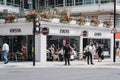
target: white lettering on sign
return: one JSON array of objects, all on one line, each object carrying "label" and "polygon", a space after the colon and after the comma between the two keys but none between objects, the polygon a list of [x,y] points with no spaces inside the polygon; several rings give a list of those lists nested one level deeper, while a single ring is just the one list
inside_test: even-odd
[{"label": "white lettering on sign", "polygon": [[69,30],[65,29],[60,29],[60,33],[69,33]]},{"label": "white lettering on sign", "polygon": [[21,32],[21,29],[19,29],[15,28],[17,29],[12,29],[8,30],[11,32],[9,33],[14,33]]}]

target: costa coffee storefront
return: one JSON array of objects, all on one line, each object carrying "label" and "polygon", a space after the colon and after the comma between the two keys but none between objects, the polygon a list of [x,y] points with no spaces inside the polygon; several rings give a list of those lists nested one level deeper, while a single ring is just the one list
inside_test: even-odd
[{"label": "costa coffee storefront", "polygon": [[[84,46],[85,47],[87,43],[91,41],[92,42],[97,43],[95,44],[100,43],[101,45],[104,49],[104,55],[105,55],[112,58],[113,52],[112,54],[113,48],[113,34],[110,33],[110,30],[112,29],[106,28],[93,27],[87,26],[81,27],[78,25],[71,25],[58,23],[44,22],[41,21],[41,26],[42,28],[45,27],[48,29],[48,34],[46,35],[41,33],[37,35],[35,35],[35,57],[36,61],[45,62],[47,61],[47,49],[53,44],[55,45],[55,49],[56,51],[67,43],[68,41],[73,48],[73,44],[77,45],[76,46],[76,51],[80,53],[84,52],[83,51]],[[32,60],[32,44],[33,46],[32,38],[33,24],[31,23],[16,23],[12,24],[0,24],[0,45],[2,45],[5,38],[6,39],[9,41],[10,48],[11,46],[11,51],[9,52],[16,52],[18,50],[20,50],[22,43],[26,43],[27,47],[27,55],[26,60]],[[15,50],[15,46],[17,46],[19,47]],[[44,32],[46,32],[45,30]],[[14,47],[12,47],[13,45]]]},{"label": "costa coffee storefront", "polygon": [[0,46],[2,46],[4,41],[6,40],[8,43],[10,47],[9,55],[8,57],[10,61],[22,61],[22,58],[20,57],[21,49],[22,45],[25,44],[26,44],[27,50],[26,55],[24,61],[32,61],[32,25],[31,27],[32,23],[10,23],[12,24],[8,23],[6,24],[0,24]]},{"label": "costa coffee storefront", "polygon": [[41,26],[48,27],[49,29],[49,33],[48,35],[44,35],[40,34],[40,49],[41,47],[40,51],[41,55],[43,59],[40,60],[47,61],[47,57],[45,53],[46,53],[48,48],[51,47],[52,44],[54,44],[54,48],[56,52],[59,48],[63,47],[65,42],[71,43],[70,44],[72,47],[74,43],[75,44],[77,48],[76,51],[79,53],[83,53],[83,50],[85,46],[86,46],[88,42],[93,42],[95,45],[100,44],[103,50],[104,55],[107,57],[112,58],[113,54],[113,34],[111,33],[111,29],[109,28],[92,27],[88,26],[81,27],[78,25],[73,25],[59,24],[47,23],[41,22]]},{"label": "costa coffee storefront", "polygon": [[[98,44],[102,47],[103,53],[105,57],[112,58],[113,54],[112,55],[113,51],[113,34],[111,33],[111,29],[105,28],[90,28],[88,29],[83,29],[82,34],[83,32],[83,36],[81,36],[81,44],[82,42],[81,46],[83,46],[83,50],[85,48],[88,43],[89,41],[89,43],[93,43],[97,48]],[[96,55],[95,53],[95,57],[96,59]]]}]

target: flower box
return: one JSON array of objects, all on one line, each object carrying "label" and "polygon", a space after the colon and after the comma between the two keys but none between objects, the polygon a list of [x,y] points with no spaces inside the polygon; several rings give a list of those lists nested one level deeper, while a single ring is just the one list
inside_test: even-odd
[{"label": "flower box", "polygon": [[40,16],[43,18],[50,19],[54,18],[54,15],[50,13],[42,13]]},{"label": "flower box", "polygon": [[7,15],[3,17],[5,19],[5,23],[10,22],[15,22],[16,16],[17,15],[12,14],[11,15]]},{"label": "flower box", "polygon": [[90,21],[92,26],[98,26],[100,23],[101,22],[97,19],[91,19],[91,21]]},{"label": "flower box", "polygon": [[41,16],[34,10],[32,11],[31,11],[27,14],[26,19],[28,22],[34,21],[33,20],[33,18],[39,18]]},{"label": "flower box", "polygon": [[112,22],[110,21],[104,21],[103,24],[104,27],[108,27],[112,26]]},{"label": "flower box", "polygon": [[18,17],[17,22],[22,23],[26,22],[26,18],[19,18]]},{"label": "flower box", "polygon": [[60,22],[64,23],[68,23],[72,20],[71,16],[65,15],[61,15],[60,18]]},{"label": "flower box", "polygon": [[77,19],[77,23],[80,25],[84,25],[86,23],[86,19],[84,17],[80,17]]}]

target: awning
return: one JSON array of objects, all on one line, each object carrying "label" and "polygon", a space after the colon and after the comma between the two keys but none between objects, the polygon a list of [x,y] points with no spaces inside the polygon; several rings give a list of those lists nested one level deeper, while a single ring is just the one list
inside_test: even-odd
[{"label": "awning", "polygon": [[117,39],[120,39],[120,32],[117,32],[115,35],[116,40]]}]

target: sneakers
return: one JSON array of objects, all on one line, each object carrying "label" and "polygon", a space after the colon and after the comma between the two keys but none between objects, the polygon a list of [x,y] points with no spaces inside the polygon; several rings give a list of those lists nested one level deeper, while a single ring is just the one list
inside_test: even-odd
[{"label": "sneakers", "polygon": [[91,63],[91,65],[94,65],[94,63]]},{"label": "sneakers", "polygon": [[[91,63],[91,65],[94,65],[94,63]],[[88,63],[87,63],[88,65],[90,64]]]},{"label": "sneakers", "polygon": [[[64,65],[68,65],[67,64],[64,64]],[[68,64],[69,65],[70,65],[72,64]]]},{"label": "sneakers", "polygon": [[7,62],[4,62],[4,64],[7,64]]},{"label": "sneakers", "polygon": [[10,61],[6,61],[8,62],[4,62],[4,64],[6,64]]},{"label": "sneakers", "polygon": [[72,64],[67,64],[70,65]]}]

